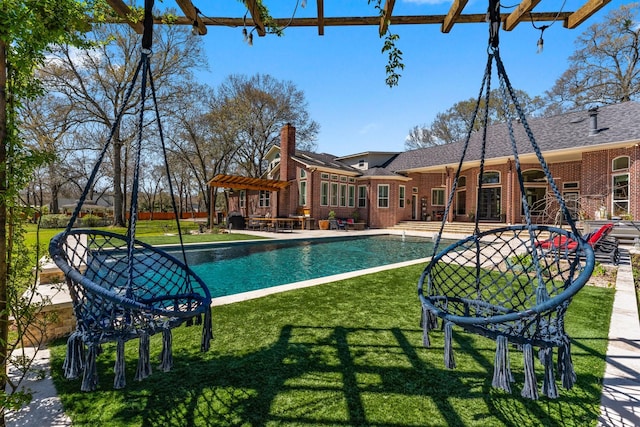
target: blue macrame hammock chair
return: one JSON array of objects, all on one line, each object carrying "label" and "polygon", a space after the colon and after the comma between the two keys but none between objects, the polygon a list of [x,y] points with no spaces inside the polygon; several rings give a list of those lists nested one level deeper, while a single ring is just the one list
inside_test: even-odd
[{"label": "blue macrame hammock chair", "polygon": [[[594,268],[595,260],[593,249],[581,236],[562,198],[514,93],[499,55],[498,44],[498,31],[500,23],[499,2],[490,0],[490,42],[486,69],[471,123],[475,123],[484,93],[482,140],[477,191],[474,234],[439,251],[441,236],[450,211],[474,126],[469,127],[460,161],[452,183],[441,226],[435,242],[433,255],[419,279],[418,293],[422,308],[423,345],[430,347],[430,331],[437,329],[439,318],[444,332],[444,354],[446,368],[456,368],[451,338],[454,325],[497,341],[492,385],[510,392],[513,380],[508,353],[509,343],[517,345],[524,354],[524,384],[521,394],[524,398],[538,399],[539,395],[534,366],[534,348],[538,349],[540,360],[544,367],[543,395],[554,398],[558,395],[554,372],[553,349],[558,348],[557,369],[563,387],[569,389],[575,384],[576,376],[571,359],[570,340],[565,331],[564,316],[573,296],[586,284]],[[480,206],[487,206],[481,199],[484,177],[490,83],[493,62],[496,63],[505,117],[522,201],[525,223],[481,232],[478,222]],[[519,154],[523,149],[516,144],[513,114],[524,130],[569,228],[532,224],[531,209],[527,200]],[[550,239],[569,239],[575,243],[571,248],[539,244]]]},{"label": "blue macrame hammock chair", "polygon": [[[201,351],[208,351],[212,337],[211,312],[211,295],[206,285],[187,265],[175,200],[172,198],[183,260],[135,239],[136,225],[138,214],[138,187],[142,148],[142,130],[150,124],[144,122],[147,84],[151,90],[155,119],[164,156],[167,179],[171,195],[173,192],[150,64],[152,27],[153,19],[151,12],[153,0],[146,0],[143,41],[141,58],[107,140],[78,203],[65,230],[51,240],[49,250],[52,259],[65,275],[69,289],[77,322],[75,330],[68,339],[66,358],[63,367],[65,378],[72,379],[83,375],[81,391],[94,391],[98,384],[96,359],[104,342],[116,342],[116,352],[114,388],[119,389],[126,386],[124,348],[126,341],[139,337],[139,357],[135,379],[142,380],[151,374],[150,349],[150,335],[162,332],[162,348],[159,368],[166,373],[173,365],[171,329],[179,325],[197,323],[202,325]],[[71,229],[78,217],[121,120],[138,78],[142,72],[137,142],[134,147],[136,156],[127,235],[89,229]]]}]

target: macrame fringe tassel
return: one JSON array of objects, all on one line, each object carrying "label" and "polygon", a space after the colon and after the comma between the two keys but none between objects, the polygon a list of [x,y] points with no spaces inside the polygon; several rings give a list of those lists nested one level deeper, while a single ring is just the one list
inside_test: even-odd
[{"label": "macrame fringe tassel", "polygon": [[558,394],[557,387],[555,382],[553,360],[553,348],[550,347],[543,350],[544,378],[542,392],[542,394],[550,398],[557,398]]},{"label": "macrame fringe tassel", "polygon": [[164,372],[169,372],[173,366],[172,347],[172,334],[170,328],[165,328],[162,332],[162,349],[160,357],[160,363],[159,368]]},{"label": "macrame fringe tassel", "polygon": [[81,387],[81,391],[87,392],[94,391],[97,387],[98,383],[98,379],[96,362],[96,358],[98,353],[99,345],[95,344],[90,344],[87,349],[85,362],[84,366],[84,370],[83,379]]},{"label": "macrame fringe tassel", "polygon": [[571,344],[568,336],[563,336],[563,344],[559,347],[558,354],[558,372],[560,376],[562,387],[568,390],[571,389],[577,380],[577,378],[572,361],[571,350]]},{"label": "macrame fringe tassel", "polygon": [[536,400],[539,398],[537,384],[537,379],[535,374],[534,361],[533,348],[531,344],[525,344],[523,347],[524,369],[524,385],[521,393],[521,397]]},{"label": "macrame fringe tassel", "polygon": [[452,344],[452,338],[453,332],[452,330],[453,326],[453,322],[446,322],[444,329],[444,359],[445,367],[449,369],[455,369],[456,365],[454,355]]},{"label": "macrame fringe tassel", "polygon": [[512,377],[508,349],[508,340],[506,336],[501,335],[496,338],[496,351],[494,363],[494,373],[492,383],[493,387],[501,389],[509,393],[511,392],[510,382],[512,381]]},{"label": "macrame fringe tassel", "polygon": [[125,339],[117,339],[116,356],[114,370],[115,374],[114,378],[114,382],[113,389],[122,389],[126,386],[125,363],[124,349],[125,349]]},{"label": "macrame fringe tassel", "polygon": [[213,338],[212,325],[211,310],[207,309],[204,314],[203,328],[202,332],[201,345],[201,351],[203,352],[208,351],[210,347],[210,343]]},{"label": "macrame fringe tassel", "polygon": [[76,331],[69,336],[67,343],[67,350],[65,359],[62,367],[65,379],[75,379],[80,376],[84,367],[84,360],[85,356],[84,345],[81,334]]},{"label": "macrame fringe tassel", "polygon": [[152,368],[150,360],[150,336],[146,333],[142,333],[139,339],[139,355],[137,367],[136,372],[134,379],[137,381],[141,381],[146,378],[152,374]]},{"label": "macrame fringe tassel", "polygon": [[421,324],[423,331],[423,345],[425,348],[429,348],[431,344],[430,342],[429,333],[430,328],[429,315],[429,311],[425,308],[423,306],[422,311],[421,320]]}]

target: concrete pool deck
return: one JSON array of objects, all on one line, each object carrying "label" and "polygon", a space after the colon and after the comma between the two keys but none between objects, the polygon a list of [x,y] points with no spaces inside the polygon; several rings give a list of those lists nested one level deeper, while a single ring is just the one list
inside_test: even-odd
[{"label": "concrete pool deck", "polygon": [[[609,336],[600,413],[597,425],[605,427],[623,427],[640,425],[640,326],[631,267],[627,261],[619,266]],[[33,395],[31,403],[17,412],[8,411],[5,425],[13,427],[71,426],[71,420],[65,415],[51,377],[48,349],[42,349],[38,353],[34,368],[25,380],[24,387],[30,389]],[[263,290],[214,299],[213,305],[220,305],[255,298],[276,292],[324,283],[406,265],[424,262],[424,260],[415,260],[397,264],[285,285],[276,290]],[[278,239],[310,239],[324,237],[352,235],[396,234],[403,235],[403,231],[393,230],[338,231],[297,230],[291,233],[279,233],[252,231],[243,231],[243,233]],[[432,238],[434,233],[420,232],[406,232],[408,235]],[[454,235],[445,235],[446,238],[458,239],[464,236]]]}]

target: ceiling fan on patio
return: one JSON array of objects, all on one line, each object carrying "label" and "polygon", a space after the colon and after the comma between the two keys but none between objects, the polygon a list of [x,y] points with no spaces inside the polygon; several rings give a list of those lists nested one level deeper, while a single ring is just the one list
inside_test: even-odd
[{"label": "ceiling fan on patio", "polygon": [[[67,355],[63,368],[66,378],[83,377],[81,389],[85,391],[95,390],[98,382],[96,360],[102,343],[112,341],[117,342],[114,388],[122,388],[126,385],[125,374],[124,345],[126,341],[139,337],[139,359],[135,379],[140,381],[151,374],[151,364],[149,358],[149,336],[162,331],[163,341],[160,369],[166,372],[172,368],[171,329],[184,323],[188,325],[195,322],[203,324],[201,351],[208,351],[212,334],[210,305],[211,296],[207,286],[187,265],[177,209],[172,186],[150,62],[151,54],[153,17],[151,13],[154,0],[145,0],[144,29],[140,61],[102,151],[65,230],[51,240],[49,250],[52,259],[63,272],[73,301],[76,329],[68,340]],[[95,180],[102,162],[124,115],[124,111],[140,76],[140,105],[137,126],[137,139],[133,144],[135,163],[127,235],[92,229],[77,229],[73,228]],[[138,192],[142,153],[143,133],[155,121],[164,156],[164,160],[178,231],[183,260],[178,259],[168,253],[136,240],[136,224],[138,216]],[[153,108],[145,108],[149,89]],[[151,113],[152,118],[144,118]]]},{"label": "ceiling fan on patio", "polygon": [[[452,329],[455,324],[468,331],[494,339],[497,347],[492,385],[510,392],[512,377],[508,352],[508,343],[516,344],[524,351],[525,381],[521,395],[535,400],[539,397],[534,365],[533,348],[537,346],[544,369],[543,395],[553,398],[558,394],[554,378],[553,348],[558,347],[557,369],[565,389],[572,388],[576,378],[571,360],[570,341],[564,329],[564,315],[573,296],[585,285],[593,270],[595,262],[593,249],[581,236],[553,179],[516,97],[499,54],[500,5],[498,0],[489,0],[489,36],[488,59],[478,98],[449,196],[434,247],[433,256],[419,279],[418,292],[422,307],[423,344],[430,346],[429,332],[436,328],[440,318],[444,329],[444,354],[446,368],[456,367],[452,344]],[[491,90],[492,67],[495,62],[508,135],[511,143],[513,159],[525,223],[480,232],[478,215],[482,200],[487,134],[488,109]],[[477,191],[474,234],[451,245],[440,251],[441,238],[454,198],[476,119],[482,122],[482,142]],[[524,186],[524,179],[513,126],[522,126],[551,190],[570,229],[533,224]],[[573,243],[569,244],[540,244],[545,241]]]}]

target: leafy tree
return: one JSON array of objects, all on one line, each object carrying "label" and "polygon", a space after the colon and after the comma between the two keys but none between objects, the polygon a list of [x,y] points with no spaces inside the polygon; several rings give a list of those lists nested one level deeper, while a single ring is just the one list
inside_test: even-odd
[{"label": "leafy tree", "polygon": [[[482,126],[483,115],[485,101],[481,99],[478,115],[475,122],[471,123],[473,113],[477,103],[477,99],[470,99],[458,102],[444,112],[438,113],[429,127],[424,125],[420,127],[416,126],[410,132],[405,143],[405,149],[411,149],[456,142],[465,138],[470,127],[474,130],[479,130]],[[489,125],[507,121],[500,89],[493,89],[490,93],[487,124]],[[525,92],[521,90],[515,90],[516,96],[526,115],[535,115],[542,108],[543,102],[541,98],[537,97],[532,98]],[[513,109],[513,105],[508,108]],[[515,113],[511,110],[510,114]]]},{"label": "leafy tree", "polygon": [[[84,127],[96,133],[107,134],[112,127],[117,113],[122,106],[127,89],[137,66],[140,55],[140,37],[128,25],[96,25],[90,35],[93,44],[91,49],[76,49],[65,44],[54,50],[45,67],[41,69],[42,78],[48,90],[62,97],[83,119]],[[206,63],[199,38],[192,37],[188,29],[180,26],[164,25],[155,27],[153,44],[152,69],[159,104],[163,103],[179,90],[183,82],[191,80],[193,69]],[[135,134],[135,127],[121,123],[117,126],[112,143],[113,147],[111,163],[113,168],[112,174],[114,197],[114,223],[124,225],[124,213],[126,209],[123,192],[126,187],[127,170],[126,166],[127,148]],[[138,91],[134,91],[129,104],[124,107],[126,116],[135,117],[139,104]],[[97,145],[104,143],[104,138],[97,138]]]},{"label": "leafy tree", "polygon": [[[46,50],[53,44],[62,43],[81,45],[85,42],[79,30],[86,29],[86,15],[92,3],[73,0],[3,0],[0,4],[0,95],[0,426],[5,426],[5,410],[18,408],[30,399],[30,394],[19,390],[23,375],[12,381],[6,374],[9,364],[24,374],[32,361],[27,357],[11,357],[12,351],[20,346],[22,337],[28,324],[33,322],[37,309],[32,299],[23,297],[26,288],[34,289],[35,284],[31,272],[35,259],[33,252],[25,247],[22,223],[24,210],[19,200],[19,193],[26,185],[33,173],[47,158],[38,151],[24,146],[21,138],[19,108],[22,101],[35,97],[41,92],[41,87],[34,75],[34,69],[43,64]],[[17,329],[17,334],[9,336],[9,317]]]},{"label": "leafy tree", "polygon": [[639,3],[630,3],[608,13],[602,22],[592,24],[587,30],[578,37],[575,43],[576,49],[569,59],[569,67],[546,94],[549,105],[544,114],[551,114],[584,108],[594,103],[611,104],[637,99],[640,94],[640,27],[638,21]]}]

